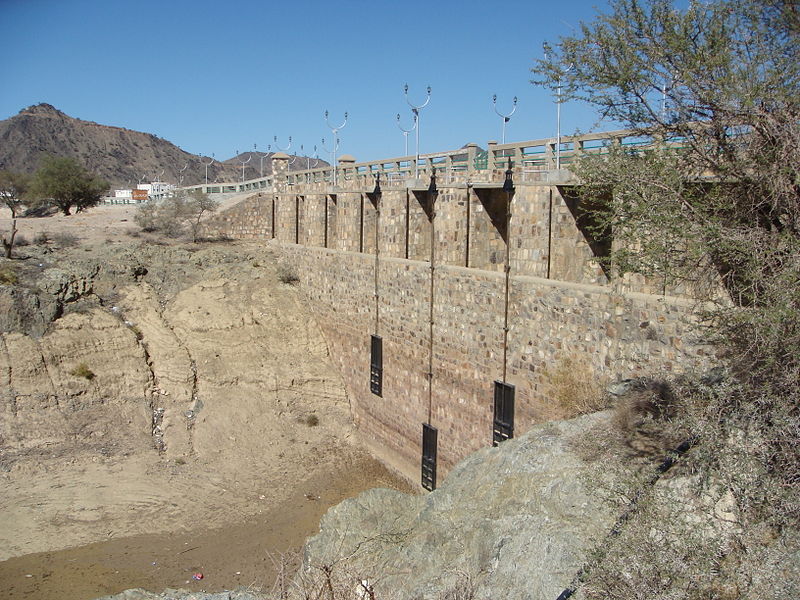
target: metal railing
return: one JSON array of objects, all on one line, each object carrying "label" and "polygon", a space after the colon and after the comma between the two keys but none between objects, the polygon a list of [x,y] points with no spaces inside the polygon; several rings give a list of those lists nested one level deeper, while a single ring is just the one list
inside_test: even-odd
[{"label": "metal railing", "polygon": [[[420,183],[413,177],[417,166],[421,179],[426,179],[435,171],[441,184],[497,181],[510,164],[520,182],[552,181],[556,173],[557,138],[542,139],[504,144],[490,143],[488,149],[482,151],[475,143],[455,150],[420,155],[418,164],[415,156],[405,156],[358,163],[342,162],[336,167],[338,184],[343,189],[369,189],[373,184],[378,173],[387,187],[401,187]],[[332,167],[327,165],[311,169],[291,171],[278,169],[269,176],[241,182],[229,182],[188,186],[184,189],[201,189],[207,193],[225,193],[264,190],[276,191],[279,184],[330,187],[334,180]],[[581,155],[607,153],[612,145],[618,145],[633,151],[644,150],[659,143],[656,139],[624,130],[561,138],[560,159],[561,169],[567,169]],[[675,138],[660,142],[679,147],[685,140]]]}]

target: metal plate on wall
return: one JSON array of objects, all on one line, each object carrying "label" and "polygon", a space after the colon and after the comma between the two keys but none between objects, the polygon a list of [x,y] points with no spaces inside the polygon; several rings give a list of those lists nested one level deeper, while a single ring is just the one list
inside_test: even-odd
[{"label": "metal plate on wall", "polygon": [[494,407],[493,430],[493,445],[496,446],[501,442],[514,437],[514,415],[515,389],[513,385],[495,380],[494,385]]},{"label": "metal plate on wall", "polygon": [[423,424],[422,447],[421,476],[421,483],[424,488],[429,491],[436,490],[438,430],[428,424]]},{"label": "metal plate on wall", "polygon": [[371,335],[371,350],[370,373],[370,392],[382,398],[382,338],[376,335]]}]

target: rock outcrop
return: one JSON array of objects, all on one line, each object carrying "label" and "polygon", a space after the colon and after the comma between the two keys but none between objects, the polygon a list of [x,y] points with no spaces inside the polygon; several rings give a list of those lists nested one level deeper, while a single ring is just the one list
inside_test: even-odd
[{"label": "rock outcrop", "polygon": [[[264,246],[211,245],[185,247],[135,244],[60,249],[57,254],[31,246],[28,257],[14,262],[19,281],[0,287],[0,306],[16,307],[0,319],[0,511],[7,517],[0,531],[0,559],[134,534],[189,529],[200,514],[206,527],[218,527],[256,513],[291,494],[295,486],[349,453],[342,448],[352,430],[347,398],[340,377],[329,360],[326,341],[303,305],[296,287],[279,282],[273,252]],[[293,486],[274,483],[291,479]]]},{"label": "rock outcrop", "polygon": [[592,551],[612,527],[617,516],[601,501],[601,494],[586,482],[587,466],[573,447],[593,426],[609,417],[605,412],[568,421],[552,422],[536,427],[520,438],[475,453],[457,465],[440,488],[426,496],[410,496],[386,489],[369,491],[330,510],[322,520],[320,533],[306,544],[303,571],[308,574],[323,566],[346,563],[348,572],[360,579],[374,581],[375,591],[393,598],[435,598],[447,590],[470,589],[476,598],[522,598],[554,600],[571,582]]}]

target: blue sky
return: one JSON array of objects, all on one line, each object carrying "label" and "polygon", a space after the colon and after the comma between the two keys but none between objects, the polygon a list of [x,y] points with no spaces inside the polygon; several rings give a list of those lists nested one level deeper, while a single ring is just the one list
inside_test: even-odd
[{"label": "blue sky", "polygon": [[[394,115],[400,112],[404,126],[410,127],[412,117],[402,89],[408,82],[411,101],[423,103],[427,85],[432,87],[431,103],[421,112],[420,152],[449,150],[470,142],[484,143],[501,137],[501,119],[493,111],[491,97],[497,93],[499,110],[510,112],[514,95],[519,98],[518,108],[507,127],[507,142],[555,136],[556,110],[551,91],[530,84],[530,66],[542,54],[542,42],[566,35],[582,20],[590,20],[605,1],[476,0],[293,2],[242,0],[228,3],[203,0],[0,0],[0,23],[4,28],[3,55],[0,61],[0,120],[30,105],[45,101],[71,116],[156,134],[193,153],[214,154],[223,160],[256,145],[264,152],[275,136],[283,148],[293,136],[292,154],[303,144],[307,154],[316,143],[320,157],[327,158],[319,140],[332,138],[322,113],[328,110],[335,125],[349,112],[347,126],[342,130],[340,151],[365,161],[403,155],[404,143]],[[562,134],[592,130],[596,119],[589,108],[569,102],[562,106]],[[414,135],[409,136],[409,153],[414,153]],[[593,130],[614,128],[602,123]]]}]

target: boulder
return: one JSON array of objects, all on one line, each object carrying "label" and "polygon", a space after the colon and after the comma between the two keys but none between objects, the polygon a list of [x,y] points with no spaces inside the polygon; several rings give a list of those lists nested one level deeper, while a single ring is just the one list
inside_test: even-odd
[{"label": "boulder", "polygon": [[447,591],[470,589],[475,598],[521,598],[554,600],[568,586],[594,549],[613,527],[617,515],[602,501],[600,488],[586,483],[590,468],[579,456],[574,443],[600,422],[609,418],[608,413],[598,413],[567,421],[551,422],[536,427],[520,438],[504,442],[500,447],[483,449],[466,458],[451,473],[440,488],[424,496],[411,496],[384,489],[368,491],[331,509],[322,520],[319,534],[306,543],[301,578],[330,565],[344,565],[351,578],[373,581],[379,597],[390,593],[393,598],[435,598]]}]

